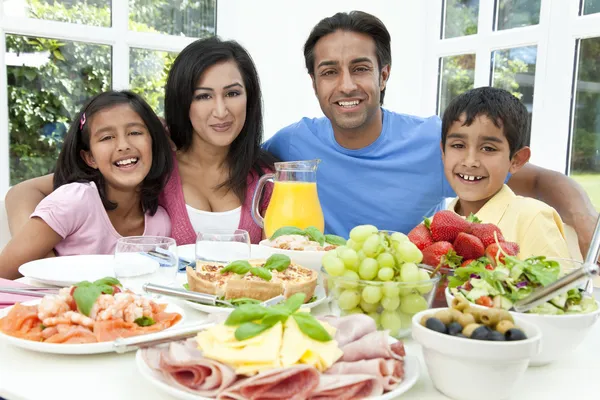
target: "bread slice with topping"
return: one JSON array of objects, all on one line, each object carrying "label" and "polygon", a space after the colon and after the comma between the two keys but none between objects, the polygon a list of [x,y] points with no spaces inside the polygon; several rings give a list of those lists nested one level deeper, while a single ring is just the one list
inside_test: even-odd
[{"label": "bread slice with topping", "polygon": [[[264,301],[282,294],[287,298],[299,292],[305,293],[305,303],[313,297],[317,282],[317,271],[292,263],[284,271],[270,270],[272,278],[268,281],[249,273],[242,276],[230,271],[223,273],[219,271],[227,265],[223,263],[201,263],[197,262],[195,271],[191,266],[186,268],[188,284],[190,290],[224,297],[226,300],[245,297]],[[253,267],[259,267],[264,266],[266,260],[248,260]]]}]

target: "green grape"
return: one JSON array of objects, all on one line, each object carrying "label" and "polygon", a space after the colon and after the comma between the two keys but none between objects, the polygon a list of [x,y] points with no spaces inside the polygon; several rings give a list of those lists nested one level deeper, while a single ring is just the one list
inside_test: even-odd
[{"label": "green grape", "polygon": [[415,314],[428,308],[427,302],[421,295],[417,294],[409,294],[401,299],[400,311],[407,314]]},{"label": "green grape", "polygon": [[379,265],[380,268],[393,268],[395,265],[395,260],[392,254],[387,252],[385,252],[377,256],[377,261]]},{"label": "green grape", "polygon": [[380,318],[382,327],[389,330],[391,336],[397,336],[399,331],[402,327],[402,322],[398,314],[394,311],[390,311],[384,310],[381,314]]},{"label": "green grape", "polygon": [[367,257],[360,263],[358,272],[361,279],[366,280],[373,280],[377,276],[378,270],[378,265],[376,260],[372,258]]},{"label": "green grape", "polygon": [[378,235],[376,234],[372,234],[374,235],[369,236],[363,244],[362,249],[367,257],[376,257],[379,252],[381,247],[380,244],[380,239]]},{"label": "green grape", "polygon": [[412,315],[403,313],[404,312],[397,312],[398,315],[401,321],[402,330],[403,329],[408,329],[411,327],[412,323]]},{"label": "green grape", "polygon": [[397,309],[400,305],[400,298],[398,297],[383,297],[381,300],[381,304],[384,309],[389,311],[393,311]]},{"label": "green grape", "polygon": [[362,293],[362,299],[366,302],[370,304],[375,304],[379,302],[381,300],[382,296],[382,289],[378,286],[370,285],[368,285],[363,288]]},{"label": "green grape", "polygon": [[421,263],[423,256],[421,252],[416,245],[409,241],[403,241],[405,242],[398,243],[395,247],[398,257],[402,259],[404,262],[417,263]]},{"label": "green grape", "polygon": [[340,253],[338,252],[340,258],[343,262],[346,268],[357,272],[360,261],[358,255],[356,251],[350,248],[346,248]]},{"label": "green grape", "polygon": [[409,240],[407,235],[404,234],[399,232],[395,232],[391,235],[391,239],[396,242],[400,243],[401,242],[407,241]]},{"label": "green grape", "polygon": [[342,275],[343,279],[339,279],[339,286],[345,289],[356,289],[358,286],[358,282],[349,282],[350,280],[353,281],[357,281],[360,279],[358,275],[355,271],[350,270],[346,270]]},{"label": "green grape", "polygon": [[[424,294],[429,293],[433,288],[433,283],[428,283],[417,286],[417,289],[419,293]],[[419,269],[418,273],[419,277],[419,281],[426,281],[432,279],[427,271],[423,269]]]},{"label": "green grape", "polygon": [[411,285],[402,285],[399,289],[399,296],[402,297],[407,296],[414,293],[415,291],[414,287]]},{"label": "green grape", "polygon": [[348,239],[346,243],[346,247],[350,248],[356,251],[360,250],[362,247],[362,243],[351,240],[353,239]]},{"label": "green grape", "polygon": [[366,313],[369,313],[374,312],[378,309],[379,305],[377,302],[374,304],[367,303],[363,298],[360,303],[359,305],[362,310]]},{"label": "green grape", "polygon": [[343,274],[345,270],[344,264],[340,258],[327,254],[323,257],[322,262],[323,266],[329,275],[333,276],[339,276]]},{"label": "green grape", "polygon": [[369,312],[368,314],[375,322],[378,329],[381,325],[381,315],[377,312]]},{"label": "green grape", "polygon": [[383,267],[385,268],[380,268],[378,272],[378,278],[382,281],[389,281],[393,279],[394,275],[394,271],[393,269],[388,267]]},{"label": "green grape", "polygon": [[360,225],[353,228],[350,232],[350,237],[353,241],[363,243],[370,235],[378,232],[378,230],[375,226],[371,225]]},{"label": "green grape", "polygon": [[360,261],[362,262],[366,257],[366,256],[363,250],[361,249],[357,251],[357,253],[359,260]]},{"label": "green grape", "polygon": [[400,293],[400,290],[399,285],[394,282],[387,282],[383,284],[383,286],[382,291],[384,296],[387,297],[398,297]]},{"label": "green grape", "polygon": [[341,314],[342,314],[342,316],[354,314],[363,314],[363,312],[360,308],[356,307],[349,310],[343,310]]},{"label": "green grape", "polygon": [[361,298],[359,292],[355,290],[344,290],[338,298],[338,306],[343,310],[350,310],[358,306],[360,302]]},{"label": "green grape", "polygon": [[413,263],[408,263],[408,262],[404,264],[403,264],[401,268],[400,276],[403,282],[415,282],[419,281],[419,274],[418,272],[419,270],[417,265]]},{"label": "green grape", "polygon": [[346,246],[338,246],[337,248],[333,250],[336,254],[339,257],[345,250],[350,249]]}]

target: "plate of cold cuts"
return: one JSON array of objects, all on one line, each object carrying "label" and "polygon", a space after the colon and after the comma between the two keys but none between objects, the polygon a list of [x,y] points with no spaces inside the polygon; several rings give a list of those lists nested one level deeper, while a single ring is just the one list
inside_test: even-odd
[{"label": "plate of cold cuts", "polygon": [[136,364],[143,377],[160,390],[182,400],[239,400],[255,398],[304,399],[370,398],[384,400],[396,398],[414,385],[419,377],[419,362],[415,356],[406,355],[403,343],[389,336],[389,331],[378,331],[371,318],[360,313],[343,317],[320,317],[336,328],[334,339],[343,355],[321,373],[314,365],[300,363],[288,366],[265,369],[251,376],[239,374],[227,363],[206,357],[199,347],[197,338],[164,344],[156,347],[137,350]]}]

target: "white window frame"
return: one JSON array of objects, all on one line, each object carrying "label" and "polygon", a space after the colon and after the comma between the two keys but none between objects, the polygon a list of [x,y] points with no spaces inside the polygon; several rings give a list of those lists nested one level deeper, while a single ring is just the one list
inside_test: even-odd
[{"label": "white window frame", "polygon": [[8,124],[8,93],[5,54],[6,33],[36,37],[42,37],[112,46],[112,88],[118,90],[129,88],[130,48],[136,48],[172,52],[178,52],[198,38],[154,33],[138,32],[130,31],[128,27],[129,19],[128,0],[112,0],[112,27],[100,27],[46,20],[42,20],[5,15],[2,1],[0,0],[0,194],[3,199],[10,186],[10,162],[9,157],[10,135]]},{"label": "white window frame", "polygon": [[422,111],[424,115],[435,114],[439,93],[438,85],[439,61],[441,57],[465,54],[476,54],[476,61],[474,87],[489,86],[491,71],[491,53],[495,50],[533,45],[537,45],[537,52],[531,137],[532,156],[531,162],[539,166],[564,173],[570,172],[568,164],[573,125],[572,113],[574,104],[570,99],[575,96],[574,86],[577,76],[577,62],[575,55],[577,40],[592,37],[600,37],[600,13],[579,17],[580,0],[541,0],[539,25],[496,31],[494,31],[494,2],[499,0],[479,0],[478,32],[474,35],[448,39],[440,39],[443,0],[429,0],[427,4],[427,13],[430,17],[427,22],[426,54],[423,64],[425,69],[424,76],[429,78],[423,81]]}]

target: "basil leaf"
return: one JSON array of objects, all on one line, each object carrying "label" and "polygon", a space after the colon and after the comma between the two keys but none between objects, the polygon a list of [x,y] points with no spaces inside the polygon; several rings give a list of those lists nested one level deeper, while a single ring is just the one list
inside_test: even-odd
[{"label": "basil leaf", "polygon": [[233,272],[240,275],[244,275],[245,274],[252,268],[249,262],[245,260],[238,260],[230,263],[225,267],[220,270],[220,273],[223,274],[226,272],[232,271]]},{"label": "basil leaf", "polygon": [[301,235],[306,236],[307,234],[305,231],[296,227],[289,226],[285,226],[276,230],[270,238],[270,240],[274,240],[276,238],[280,236],[287,235]]},{"label": "basil leaf", "polygon": [[78,310],[84,315],[89,316],[93,305],[98,297],[102,294],[101,289],[97,286],[90,284],[76,287],[73,294],[74,299],[77,305]]},{"label": "basil leaf", "polygon": [[144,316],[134,320],[134,324],[135,323],[139,326],[145,327],[154,325],[155,324],[155,320],[153,318],[145,316]]},{"label": "basil leaf", "polygon": [[100,284],[98,285],[94,285],[99,288],[103,294],[107,294],[112,295],[114,292],[114,287],[111,285],[104,284]]},{"label": "basil leaf", "polygon": [[225,322],[225,325],[230,326],[240,325],[240,324],[257,320],[264,318],[267,314],[267,309],[261,305],[255,304],[246,304],[240,306],[229,314],[229,315]]},{"label": "basil leaf", "polygon": [[238,327],[235,332],[235,337],[238,341],[242,341],[253,337],[258,335],[268,329],[272,327],[272,326],[261,323],[250,322],[246,322]]},{"label": "basil leaf", "polygon": [[263,268],[270,269],[274,269],[280,272],[284,271],[291,263],[291,259],[287,255],[281,254],[272,254],[266,261]]},{"label": "basil leaf", "polygon": [[325,237],[321,231],[315,227],[314,226],[310,226],[305,229],[306,234],[308,234],[309,238],[317,242],[322,246],[323,246],[325,241]]},{"label": "basil leaf", "polygon": [[105,285],[114,286],[112,285],[122,286],[119,280],[115,278],[111,277],[106,277],[101,279],[100,279],[93,282],[94,285]]},{"label": "basil leaf", "polygon": [[307,313],[296,313],[292,315],[300,330],[301,331],[308,336],[313,339],[322,342],[326,342],[332,340],[332,338],[322,325],[311,314]]},{"label": "basil leaf", "polygon": [[288,298],[282,305],[285,309],[289,311],[289,314],[292,314],[298,310],[304,303],[306,296],[304,293],[300,292],[293,295]]},{"label": "basil leaf", "polygon": [[262,323],[272,326],[279,322],[284,323],[288,318],[290,314],[287,310],[283,309],[277,309],[269,308],[267,316],[263,317]]},{"label": "basil leaf", "polygon": [[86,281],[82,281],[72,285],[75,287],[85,287],[92,286],[93,284],[92,282]]},{"label": "basil leaf", "polygon": [[342,237],[335,235],[334,235],[329,234],[325,235],[325,242],[329,243],[329,244],[341,246],[345,245],[347,241]]},{"label": "basil leaf", "polygon": [[189,285],[190,284],[187,283],[183,284],[184,289],[189,290],[191,289],[189,289]]},{"label": "basil leaf", "polygon": [[266,268],[262,267],[253,267],[250,269],[250,273],[263,279],[269,282],[272,278],[272,274]]}]

